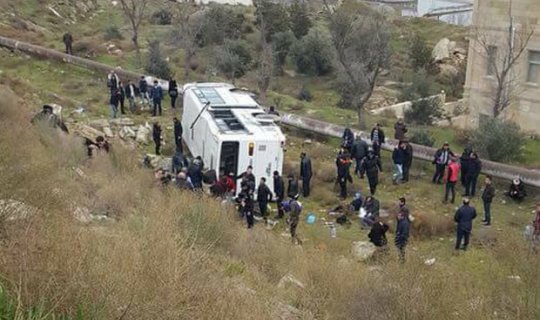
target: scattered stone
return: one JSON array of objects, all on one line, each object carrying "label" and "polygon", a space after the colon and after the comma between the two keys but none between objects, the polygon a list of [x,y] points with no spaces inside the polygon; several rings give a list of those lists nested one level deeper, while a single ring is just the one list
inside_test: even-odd
[{"label": "scattered stone", "polygon": [[507,278],[513,280],[515,280],[517,282],[521,282],[521,277],[518,275],[510,275],[512,276],[508,276]]},{"label": "scattered stone", "polygon": [[77,175],[83,178],[87,177],[86,176],[86,175],[83,170],[77,167],[78,168],[73,168],[73,169]]},{"label": "scattered stone", "polygon": [[302,311],[292,306],[278,301],[275,305],[272,306],[272,319],[287,320],[299,319],[303,319],[305,318]]},{"label": "scattered stone", "polygon": [[136,135],[136,142],[141,144],[148,145],[149,141],[149,136],[151,131],[145,126],[141,125],[140,127],[139,125]]},{"label": "scattered stone", "polygon": [[75,131],[83,137],[87,138],[93,141],[95,141],[97,136],[104,136],[104,133],[88,125],[81,124],[76,126]]},{"label": "scattered stone", "polygon": [[11,221],[26,219],[38,212],[37,208],[19,201],[12,199],[0,199],[0,220]]},{"label": "scattered stone", "polygon": [[73,215],[75,219],[83,223],[89,223],[95,221],[104,221],[109,220],[111,219],[107,216],[102,214],[92,214],[88,208],[84,207],[78,207],[74,210]]},{"label": "scattered stone", "polygon": [[135,139],[136,137],[136,133],[132,128],[128,126],[124,126],[119,132],[118,134],[120,137],[120,138],[125,140],[130,139]]},{"label": "scattered stone", "polygon": [[105,119],[95,119],[97,120],[92,120],[88,122],[88,125],[97,129],[102,129],[102,128],[110,126],[109,121],[108,121]]},{"label": "scattered stone", "polygon": [[436,260],[436,258],[433,258],[425,260],[424,264],[428,266],[431,266],[435,264]]},{"label": "scattered stone", "polygon": [[352,255],[356,258],[357,261],[365,261],[371,258],[375,252],[376,251],[376,247],[370,242],[364,241],[355,241],[357,242],[353,242],[351,251]]},{"label": "scattered stone", "polygon": [[308,139],[304,140],[304,145],[311,145],[313,143],[311,139]]},{"label": "scattered stone", "polygon": [[278,288],[282,289],[288,286],[289,285],[294,285],[302,289],[305,289],[305,285],[300,281],[290,274],[287,274],[281,278],[278,284]]},{"label": "scattered stone", "polygon": [[114,137],[114,135],[110,127],[103,127],[103,131],[105,135],[105,136],[110,138]]},{"label": "scattered stone", "polygon": [[112,125],[121,126],[134,126],[135,124],[134,120],[130,118],[125,117],[123,118],[112,119],[108,122]]}]

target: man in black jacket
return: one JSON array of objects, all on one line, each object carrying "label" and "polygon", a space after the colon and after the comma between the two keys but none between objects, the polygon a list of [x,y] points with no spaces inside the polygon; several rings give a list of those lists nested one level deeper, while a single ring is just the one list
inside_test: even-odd
[{"label": "man in black jacket", "polygon": [[249,194],[253,194],[255,190],[256,186],[256,179],[253,173],[253,168],[250,164],[245,171],[237,177],[236,176],[236,180],[241,179],[240,186],[242,191],[246,186]]},{"label": "man in black jacket", "polygon": [[411,145],[408,141],[403,141],[403,142],[405,146],[404,150],[405,156],[403,166],[403,177],[402,181],[404,182],[408,182],[409,181],[410,169],[412,165],[413,157],[413,149]]},{"label": "man in black jacket", "polygon": [[368,144],[360,137],[362,136],[357,136],[356,139],[353,144],[351,150],[351,156],[355,159],[356,165],[355,170],[355,174],[358,175],[360,174],[360,166],[362,159],[366,157],[369,149]]},{"label": "man in black jacket", "polygon": [[182,125],[180,121],[179,121],[177,117],[174,117],[173,121],[174,125],[174,137],[176,146],[176,150],[183,153],[182,137],[183,131]]},{"label": "man in black jacket", "polygon": [[361,164],[361,169],[360,173],[362,179],[366,173],[367,174],[368,180],[369,185],[371,194],[374,195],[378,184],[378,179],[379,171],[383,173],[381,162],[378,156],[373,152],[375,151],[370,150],[367,157],[365,157]]},{"label": "man in black jacket", "polygon": [[301,155],[300,169],[300,173],[302,180],[303,195],[304,197],[308,197],[310,193],[310,181],[312,177],[312,167],[310,158],[305,154],[307,153],[302,152]]},{"label": "man in black jacket", "polygon": [[168,92],[170,97],[171,103],[171,108],[174,109],[176,108],[176,101],[178,97],[179,92],[178,91],[178,86],[176,80],[175,80],[171,78],[168,84],[169,85]]},{"label": "man in black jacket", "polygon": [[434,159],[432,163],[436,166],[434,175],[431,182],[441,184],[444,174],[445,169],[449,162],[451,157],[454,157],[454,153],[450,150],[449,145],[446,141],[443,145],[443,147],[437,150],[434,156]]},{"label": "man in black jacket", "polygon": [[469,170],[472,151],[471,147],[466,147],[460,158],[461,170],[461,183],[463,187],[466,187],[467,181],[467,175]]},{"label": "man in black jacket", "polygon": [[153,140],[155,144],[155,151],[156,155],[160,155],[161,142],[162,138],[162,130],[160,125],[159,122],[156,122],[155,124],[154,122],[152,134]]},{"label": "man in black jacket", "polygon": [[69,55],[73,55],[73,46],[72,48],[73,41],[73,37],[70,32],[66,32],[63,36],[63,41],[65,45],[65,53]]},{"label": "man in black jacket", "polygon": [[342,199],[346,199],[348,193],[347,188],[347,183],[348,181],[352,183],[352,179],[350,176],[350,171],[349,171],[351,164],[350,154],[348,152],[345,148],[342,148],[336,159],[337,174],[337,178],[340,188],[340,196]]},{"label": "man in black jacket", "polygon": [[288,177],[288,181],[287,196],[291,198],[295,197],[298,194],[299,190],[298,181],[295,177],[294,174],[289,174]]},{"label": "man in black jacket", "polygon": [[150,103],[149,92],[148,87],[148,83],[145,78],[144,76],[141,76],[139,83],[139,90],[141,99],[141,103],[151,104]]},{"label": "man in black jacket", "polygon": [[495,189],[492,184],[492,177],[488,174],[485,179],[485,186],[482,194],[482,198],[484,210],[484,218],[482,222],[487,226],[491,225],[491,204],[495,195]]},{"label": "man in black jacket", "polygon": [[409,236],[410,226],[410,222],[409,218],[408,211],[404,205],[403,205],[397,215],[397,222],[395,238],[395,244],[398,250],[399,258],[399,262],[404,263],[405,261],[405,249],[407,245]]},{"label": "man in black jacket", "polygon": [[380,156],[380,151],[382,146],[385,142],[385,136],[384,132],[381,128],[379,123],[376,123],[374,127],[371,132],[371,136],[372,146],[375,153],[379,158]]},{"label": "man in black jacket", "polygon": [[274,171],[273,173],[273,177],[274,193],[276,199],[277,205],[278,214],[277,214],[276,218],[279,219],[283,218],[284,214],[282,203],[284,201],[285,191],[284,182],[282,177],[280,176],[278,171]]},{"label": "man in black jacket", "polygon": [[[465,177],[465,196],[469,196],[474,197],[476,193],[476,189],[477,181],[481,171],[482,163],[479,158],[477,154],[473,152],[470,155],[468,162],[468,166],[467,171]],[[463,177],[463,170],[462,175]]]},{"label": "man in black jacket", "polygon": [[124,87],[125,96],[128,100],[129,105],[129,109],[131,113],[135,113],[136,111],[136,107],[135,98],[137,97],[138,93],[138,88],[130,81],[132,80],[128,80],[128,82],[125,88]]},{"label": "man in black jacket", "polygon": [[[455,249],[467,250],[467,247],[469,243],[470,236],[472,229],[472,221],[476,218],[477,214],[475,208],[470,205],[470,200],[467,198],[463,198],[463,205],[455,212],[454,220],[457,224],[457,233]],[[463,242],[463,246],[461,246],[462,240]]]},{"label": "man in black jacket", "polygon": [[389,227],[389,226],[378,219],[377,220],[373,225],[368,235],[370,242],[372,242],[375,246],[380,248],[384,248],[387,244],[386,232],[388,231]]},{"label": "man in black jacket", "polygon": [[259,204],[260,214],[266,221],[267,217],[268,203],[271,202],[272,198],[272,193],[268,186],[266,184],[266,178],[262,177],[261,177],[259,185],[257,191],[257,200]]}]

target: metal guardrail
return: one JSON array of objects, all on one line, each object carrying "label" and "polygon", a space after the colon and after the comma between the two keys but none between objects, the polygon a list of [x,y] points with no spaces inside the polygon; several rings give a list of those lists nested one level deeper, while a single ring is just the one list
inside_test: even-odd
[{"label": "metal guardrail", "polygon": [[[55,50],[23,42],[13,39],[0,36],[0,46],[14,50],[18,50],[39,57],[76,65],[91,70],[106,73],[114,69],[119,76],[133,80],[138,79],[143,75],[138,73],[112,67],[109,65],[78,57],[65,54]],[[490,174],[495,177],[510,180],[514,179],[519,176],[525,184],[536,187],[540,187],[540,171],[495,162],[486,160],[482,160],[483,165],[482,172],[486,174]],[[343,132],[345,127],[321,121],[292,114],[284,114],[280,120],[283,124],[319,134],[341,138]],[[414,151],[414,157],[422,160],[431,161],[436,150],[435,148],[412,144]],[[388,139],[389,142],[382,146],[384,150],[392,150],[397,141]],[[361,136],[367,141],[369,141],[369,135],[364,132],[356,131],[355,133]]]}]

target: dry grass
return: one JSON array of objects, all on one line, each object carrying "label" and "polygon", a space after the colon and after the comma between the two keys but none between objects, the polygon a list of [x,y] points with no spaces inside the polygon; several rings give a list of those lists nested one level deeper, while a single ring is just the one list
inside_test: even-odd
[{"label": "dry grass", "polygon": [[[116,145],[112,154],[86,161],[80,140],[45,128],[29,126],[27,106],[15,100],[5,88],[0,88],[3,98],[0,104],[0,169],[0,199],[15,199],[40,208],[39,213],[28,219],[9,222],[6,226],[6,236],[0,248],[0,283],[19,306],[16,319],[25,319],[25,309],[40,305],[59,314],[73,314],[82,309],[84,319],[269,319],[280,319],[284,304],[297,308],[295,319],[533,319],[539,315],[537,298],[540,294],[540,263],[537,257],[529,256],[519,237],[510,231],[499,236],[504,240],[498,248],[474,249],[463,256],[452,256],[437,242],[417,242],[419,253],[408,255],[409,261],[403,266],[394,261],[394,251],[378,265],[371,266],[354,262],[346,257],[338,257],[330,251],[317,250],[308,242],[302,247],[291,246],[289,239],[259,228],[247,231],[233,212],[224,211],[220,204],[205,197],[156,188],[149,172],[140,169],[136,157]],[[85,206],[92,210],[106,209],[113,222],[82,224],[71,215],[76,206]],[[277,284],[285,274],[291,274],[304,284],[304,288],[293,286],[279,288]],[[422,260],[435,252],[442,261],[429,268]],[[73,167],[80,167],[86,174],[82,178],[74,172]],[[521,282],[507,278],[515,273],[521,277]]]}]

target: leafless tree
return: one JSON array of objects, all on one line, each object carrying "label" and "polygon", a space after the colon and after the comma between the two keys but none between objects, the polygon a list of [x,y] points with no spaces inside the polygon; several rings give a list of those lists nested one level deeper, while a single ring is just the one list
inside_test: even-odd
[{"label": "leafless tree", "polygon": [[378,78],[382,70],[387,66],[390,55],[390,38],[389,29],[384,16],[365,7],[352,5],[333,7],[324,0],[325,10],[329,24],[330,33],[336,56],[336,67],[343,104],[351,105],[357,112],[359,125],[362,130],[366,128],[364,113],[365,105],[372,95]]},{"label": "leafless tree", "polygon": [[480,26],[473,33],[479,54],[484,56],[488,62],[488,75],[492,76],[495,80],[492,95],[492,111],[494,117],[497,117],[506,109],[510,106],[513,99],[519,89],[519,75],[514,68],[519,62],[520,58],[526,50],[529,42],[535,31],[534,24],[527,21],[524,23],[519,23],[513,15],[512,10],[512,0],[510,0],[508,4],[507,14],[505,23],[508,23],[507,28],[502,30],[502,34],[491,30],[487,31]]},{"label": "leafless tree", "polygon": [[[260,31],[260,39],[259,43],[261,48],[261,52],[259,53],[259,57],[257,73],[257,82],[261,100],[266,102],[266,94],[271,82],[272,77],[274,70],[274,58],[272,45],[268,42],[267,37],[268,30],[267,29],[267,22],[261,10],[257,10],[258,14],[259,27]],[[260,2],[256,0],[254,4],[256,8],[259,3]]]},{"label": "leafless tree", "polygon": [[196,55],[197,43],[197,39],[203,27],[204,21],[204,6],[199,6],[192,0],[188,0],[175,4],[173,15],[173,17],[176,27],[173,34],[173,42],[184,50],[184,76],[188,78],[193,59]]},{"label": "leafless tree", "polygon": [[131,26],[132,32],[132,41],[135,47],[137,54],[139,62],[141,61],[140,57],[139,34],[139,29],[141,24],[145,18],[147,13],[146,11],[149,0],[120,0],[120,3],[125,16],[129,21]]}]

